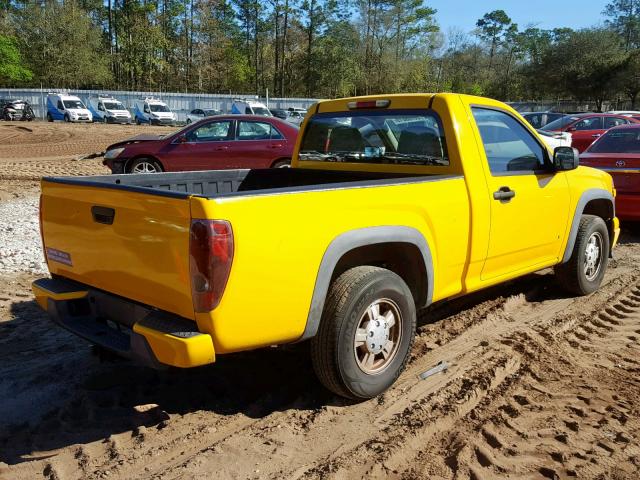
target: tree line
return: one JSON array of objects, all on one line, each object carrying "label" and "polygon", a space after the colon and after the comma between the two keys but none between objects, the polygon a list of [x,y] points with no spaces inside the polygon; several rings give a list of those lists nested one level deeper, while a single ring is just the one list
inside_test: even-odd
[{"label": "tree line", "polygon": [[437,22],[437,11],[422,0],[141,0],[0,0],[0,87],[101,88],[128,90],[266,94],[283,97],[328,97],[415,91],[450,91],[483,95],[505,100],[558,98],[594,101],[599,108],[604,101],[622,97],[635,107],[640,90],[640,0],[613,0],[603,5],[601,25],[577,30],[562,28],[547,30],[530,25],[519,26],[502,10],[494,10],[479,18],[472,32],[457,29],[441,30]]}]

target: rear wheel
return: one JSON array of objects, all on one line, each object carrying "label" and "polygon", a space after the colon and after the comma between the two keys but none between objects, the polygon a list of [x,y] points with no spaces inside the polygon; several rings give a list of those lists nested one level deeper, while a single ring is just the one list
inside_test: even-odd
[{"label": "rear wheel", "polygon": [[603,218],[591,215],[582,215],[580,222],[572,254],[568,262],[555,267],[555,271],[558,281],[565,290],[577,295],[587,295],[598,289],[604,276],[608,262],[610,247],[608,230]]},{"label": "rear wheel", "polygon": [[272,168],[290,168],[290,160],[282,160],[275,162],[272,166]]},{"label": "rear wheel", "polygon": [[415,304],[410,290],[402,278],[389,270],[370,266],[360,266],[348,270],[335,280],[328,295],[317,335],[311,341],[311,351],[314,370],[319,379],[328,389],[341,396],[357,400],[372,398],[387,390],[396,380],[406,365],[415,334],[416,322]]},{"label": "rear wheel", "polygon": [[136,174],[140,174],[159,173],[163,171],[159,163],[151,159],[147,158],[141,158],[133,161],[129,169],[129,173]]}]

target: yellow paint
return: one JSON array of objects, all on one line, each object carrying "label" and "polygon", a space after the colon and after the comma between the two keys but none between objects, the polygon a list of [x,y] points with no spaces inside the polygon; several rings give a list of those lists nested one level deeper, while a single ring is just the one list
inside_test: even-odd
[{"label": "yellow paint", "polygon": [[48,310],[48,299],[50,298],[57,301],[63,301],[83,298],[89,293],[86,291],[81,291],[58,293],[52,292],[44,288],[36,282],[32,282],[32,291],[36,301],[43,310]]},{"label": "yellow paint", "polygon": [[199,366],[215,362],[215,354],[212,341],[211,336],[207,335],[199,335],[188,338],[182,338],[154,330],[136,323],[133,328],[135,332],[143,335],[146,339],[157,360],[162,363],[168,365],[185,368]]},{"label": "yellow paint", "polygon": [[[584,166],[574,171],[537,176],[493,177],[488,170],[483,145],[471,113],[471,105],[493,106],[518,116],[510,107],[492,100],[455,94],[374,95],[359,100],[391,99],[390,108],[433,108],[441,118],[446,135],[450,166],[376,165],[299,161],[295,152],[292,167],[321,169],[402,172],[420,175],[445,174],[456,176],[450,179],[381,186],[233,197],[176,199],[121,190],[100,189],[43,182],[44,228],[46,245],[71,254],[74,267],[49,262],[51,272],[196,320],[199,330],[210,335],[198,340],[203,345],[162,342],[163,334],[138,328],[163,362],[183,366],[198,365],[214,360],[214,352],[225,353],[298,340],[304,330],[320,262],[330,242],[341,234],[356,229],[377,226],[407,226],[421,231],[431,249],[434,270],[433,301],[440,300],[483,288],[558,263],[568,239],[570,223],[581,192],[592,187],[614,191],[610,175]],[[233,228],[235,250],[231,272],[220,306],[210,313],[194,315],[190,294],[188,248],[190,218],[229,220]],[[115,207],[118,215],[113,227],[96,225],[87,214],[94,203]],[[518,193],[514,201],[503,205],[493,199],[491,194],[506,183]],[[316,105],[319,112],[344,111],[350,99],[323,101]],[[296,151],[305,127],[316,107],[312,107],[304,120]],[[534,136],[538,134],[522,120]],[[617,218],[614,231],[619,232]]]}]

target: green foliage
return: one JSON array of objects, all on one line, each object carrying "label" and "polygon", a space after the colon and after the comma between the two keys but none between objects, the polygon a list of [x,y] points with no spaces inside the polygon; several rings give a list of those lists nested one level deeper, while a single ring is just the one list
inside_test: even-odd
[{"label": "green foliage", "polygon": [[27,81],[31,79],[33,75],[31,71],[23,65],[21,56],[14,39],[4,35],[0,35],[0,81],[6,84],[15,84]]},{"label": "green foliage", "polygon": [[108,84],[110,79],[107,60],[102,49],[102,32],[92,24],[85,11],[74,0],[66,0],[65,2],[49,1],[44,8],[40,5],[28,4],[18,13],[17,20],[20,24],[19,33],[23,54],[27,63],[33,72],[36,83],[59,87],[77,87],[99,86]]}]

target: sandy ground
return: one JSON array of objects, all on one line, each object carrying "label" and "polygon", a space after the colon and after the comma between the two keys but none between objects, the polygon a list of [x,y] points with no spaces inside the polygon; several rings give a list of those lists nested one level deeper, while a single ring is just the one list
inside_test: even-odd
[{"label": "sandy ground", "polygon": [[[420,312],[419,333],[408,368],[393,388],[378,399],[354,405],[325,392],[314,379],[305,344],[224,357],[215,365],[187,371],[151,371],[123,361],[105,360],[93,355],[90,346],[52,325],[31,299],[29,283],[36,275],[26,272],[0,273],[0,479],[88,479],[317,478],[468,479],[523,478],[640,479],[640,227],[626,227],[601,289],[587,298],[569,298],[559,291],[549,270]],[[6,146],[0,142],[0,175],[13,175],[0,181],[0,203],[37,196],[37,172],[94,173],[102,169],[98,161],[73,161],[71,156],[89,153],[112,140],[110,126],[45,125],[47,146],[23,146],[24,158],[34,158],[33,151],[52,151],[61,158],[21,162],[17,145],[10,161],[3,158]],[[62,153],[66,147],[58,147],[56,129],[79,145],[91,145],[90,150]],[[446,372],[420,381],[418,374],[444,360],[451,365]],[[135,127],[114,127],[113,137],[135,131]]]}]

